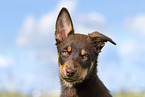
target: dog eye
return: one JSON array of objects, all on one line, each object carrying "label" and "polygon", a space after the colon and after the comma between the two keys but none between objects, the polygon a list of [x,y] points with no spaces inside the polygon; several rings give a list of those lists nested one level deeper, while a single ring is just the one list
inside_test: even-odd
[{"label": "dog eye", "polygon": [[67,56],[68,55],[68,51],[67,50],[63,50],[62,53],[62,55]]},{"label": "dog eye", "polygon": [[83,56],[82,54],[82,59],[85,60],[85,61],[89,59],[89,55],[88,54],[84,54]]}]

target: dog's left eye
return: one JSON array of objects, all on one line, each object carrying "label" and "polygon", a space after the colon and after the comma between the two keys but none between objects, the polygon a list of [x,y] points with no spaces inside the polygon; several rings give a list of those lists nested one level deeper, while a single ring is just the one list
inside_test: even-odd
[{"label": "dog's left eye", "polygon": [[86,61],[89,59],[89,55],[88,54],[84,54],[83,56],[82,54],[82,59]]}]

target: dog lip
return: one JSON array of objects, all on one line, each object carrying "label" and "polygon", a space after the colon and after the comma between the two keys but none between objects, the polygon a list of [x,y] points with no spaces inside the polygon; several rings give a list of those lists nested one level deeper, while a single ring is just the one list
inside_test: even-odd
[{"label": "dog lip", "polygon": [[78,80],[74,79],[73,79],[69,77],[63,78],[65,77],[62,77],[65,81],[70,82],[78,82],[82,80],[84,79],[82,78]]},{"label": "dog lip", "polygon": [[71,78],[62,78],[68,82],[72,82],[77,81]]}]

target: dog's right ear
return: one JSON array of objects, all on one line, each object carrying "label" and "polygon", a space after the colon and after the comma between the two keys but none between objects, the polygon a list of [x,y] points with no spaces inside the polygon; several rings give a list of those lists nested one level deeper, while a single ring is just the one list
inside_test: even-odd
[{"label": "dog's right ear", "polygon": [[71,34],[74,34],[74,31],[72,21],[68,11],[66,8],[62,8],[59,14],[56,22],[56,26],[55,37],[57,43],[61,42],[62,41],[66,38]]}]

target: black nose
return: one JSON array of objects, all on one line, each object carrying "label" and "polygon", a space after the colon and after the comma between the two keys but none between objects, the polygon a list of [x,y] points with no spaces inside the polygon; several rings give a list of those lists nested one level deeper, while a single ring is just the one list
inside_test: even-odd
[{"label": "black nose", "polygon": [[66,75],[69,77],[75,76],[74,75],[76,72],[76,70],[71,68],[67,68],[69,69],[66,69]]}]

